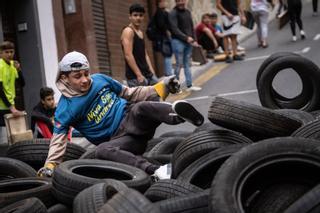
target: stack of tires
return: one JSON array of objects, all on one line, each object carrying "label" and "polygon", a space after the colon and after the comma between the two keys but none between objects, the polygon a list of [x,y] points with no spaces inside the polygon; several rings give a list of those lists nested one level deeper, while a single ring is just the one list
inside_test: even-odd
[{"label": "stack of tires", "polygon": [[210,121],[223,127],[239,131],[255,142],[241,147],[228,157],[216,172],[210,186],[209,203],[209,212],[219,213],[240,212],[258,213],[265,212],[280,213],[284,212],[289,213],[307,213],[320,212],[320,203],[319,199],[320,191],[320,121],[309,113],[297,110],[274,110],[238,101],[218,97],[213,100],[209,110],[208,117]]},{"label": "stack of tires", "polygon": [[[318,66],[314,63],[308,59],[300,55],[288,52],[279,52],[274,54],[273,54],[262,63],[258,71],[257,76],[256,82],[260,100],[263,107],[264,106],[273,109],[299,109],[310,112],[320,109],[320,70]],[[301,79],[302,85],[302,90],[300,94],[295,97],[291,98],[285,97],[280,94],[274,89],[272,84],[274,79],[277,74],[286,69],[291,69],[295,71]]]},{"label": "stack of tires", "polygon": [[[53,193],[53,185],[51,179],[37,177],[37,170],[44,165],[46,158],[48,154],[50,141],[46,139],[33,139],[35,140],[23,141],[9,146],[6,157],[0,157],[0,212],[26,212],[31,213],[35,212],[39,213],[46,212],[73,212],[69,207],[59,204],[59,203]],[[67,143],[66,155],[64,157],[64,161],[78,159],[86,150],[76,144]]]},{"label": "stack of tires", "polygon": [[[273,55],[262,64],[258,73],[257,82],[260,97],[263,107],[240,101],[231,100],[219,97],[213,99],[208,112],[209,122],[192,131],[169,132],[148,141],[146,152],[142,155],[155,164],[161,165],[168,164],[171,169],[171,178],[157,181],[151,176],[135,167],[116,162],[95,159],[95,149],[85,149],[69,142],[63,161],[55,170],[52,179],[40,178],[36,177],[36,172],[45,162],[49,148],[49,140],[37,140],[20,142],[9,147],[6,157],[0,158],[0,212],[41,213],[49,212],[54,213],[177,213],[284,213],[315,213],[320,211],[320,129],[319,108],[319,90],[317,82],[319,78],[319,70],[311,61],[291,53],[278,53]],[[278,72],[289,67],[295,69],[303,82],[302,94],[290,99],[279,95],[272,86],[273,79]]]}]

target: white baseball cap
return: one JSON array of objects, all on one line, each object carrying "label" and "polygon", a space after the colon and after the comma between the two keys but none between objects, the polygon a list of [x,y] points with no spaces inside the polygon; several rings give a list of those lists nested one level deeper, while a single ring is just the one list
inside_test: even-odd
[{"label": "white baseball cap", "polygon": [[68,72],[80,70],[89,70],[90,66],[88,61],[85,55],[79,52],[75,51],[74,51],[66,54],[59,63],[59,70],[63,72]]}]

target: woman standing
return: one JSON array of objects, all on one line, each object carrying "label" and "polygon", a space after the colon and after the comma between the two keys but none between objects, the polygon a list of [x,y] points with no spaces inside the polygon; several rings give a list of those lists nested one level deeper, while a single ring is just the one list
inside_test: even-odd
[{"label": "woman standing", "polygon": [[288,11],[290,19],[290,23],[292,34],[292,41],[294,41],[294,43],[297,39],[296,34],[296,28],[295,24],[297,23],[298,26],[300,30],[300,33],[301,39],[305,39],[305,33],[303,29],[303,24],[301,18],[302,7],[302,3],[301,0],[289,0],[287,1],[288,7]]},{"label": "woman standing", "polygon": [[251,0],[251,10],[256,23],[257,23],[257,31],[258,43],[258,47],[260,47],[267,48],[268,46],[267,42],[268,30],[268,26],[269,8],[269,4],[274,5],[272,0],[271,2],[266,0]]}]

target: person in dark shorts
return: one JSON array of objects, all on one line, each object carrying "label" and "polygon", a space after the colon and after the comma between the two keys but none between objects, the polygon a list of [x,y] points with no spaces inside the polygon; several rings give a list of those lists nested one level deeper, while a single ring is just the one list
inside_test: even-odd
[{"label": "person in dark shorts", "polygon": [[[222,13],[222,17],[224,36],[224,49],[226,56],[226,62],[228,63],[232,63],[234,59],[235,60],[243,60],[243,57],[237,54],[237,49],[238,45],[237,40],[237,35],[240,34],[240,29],[241,23],[245,23],[246,19],[243,11],[241,5],[241,1],[239,0],[217,0],[217,7]],[[232,56],[230,56],[229,52],[229,48],[230,44],[229,40],[231,40],[232,52]]]},{"label": "person in dark shorts", "polygon": [[127,82],[129,87],[153,85],[158,82],[155,72],[152,66],[151,61],[147,52],[145,45],[144,35],[142,30],[140,28],[143,21],[144,20],[145,10],[143,6],[139,4],[134,4],[130,6],[129,12],[129,16],[130,24],[123,29],[121,37],[121,42],[124,54],[126,65],[126,74]]}]

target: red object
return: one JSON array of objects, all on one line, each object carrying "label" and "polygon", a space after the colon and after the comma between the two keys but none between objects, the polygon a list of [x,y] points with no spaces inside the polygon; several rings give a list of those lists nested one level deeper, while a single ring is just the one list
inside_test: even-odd
[{"label": "red object", "polygon": [[210,29],[213,34],[214,35],[216,31],[215,30],[211,25],[207,25],[201,22],[201,23],[197,25],[195,30],[196,34],[196,36],[198,39],[203,32],[204,34],[204,28],[206,28],[206,27]]},{"label": "red object", "polygon": [[36,127],[38,131],[43,137],[44,138],[50,138],[52,137],[52,133],[48,127],[45,122],[39,121],[36,122]]},{"label": "red object", "polygon": [[[42,138],[48,138],[50,139],[53,135],[49,128],[48,127],[45,122],[39,121],[37,121],[36,124],[37,131],[44,137]],[[68,141],[71,142],[72,129],[71,127],[68,133]]]}]

